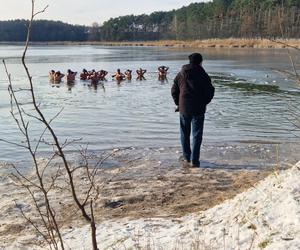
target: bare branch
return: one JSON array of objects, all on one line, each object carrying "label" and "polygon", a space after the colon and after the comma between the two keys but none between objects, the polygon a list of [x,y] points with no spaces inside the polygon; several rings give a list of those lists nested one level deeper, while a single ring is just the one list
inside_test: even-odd
[{"label": "bare branch", "polygon": [[59,166],[56,172],[54,177],[51,178],[51,180],[52,178],[51,183],[47,191],[47,193],[51,190],[52,190],[55,185],[56,181],[60,175],[60,173],[61,167]]},{"label": "bare branch", "polygon": [[48,160],[46,164],[41,172],[41,177],[43,180],[45,173],[45,172],[50,165],[50,164],[56,156],[56,154],[52,154],[52,155]]},{"label": "bare branch", "polygon": [[295,46],[293,46],[287,43],[277,40],[269,38],[269,40],[275,43],[284,45],[284,46],[292,48],[297,50],[300,51],[300,48],[299,48]]},{"label": "bare branch", "polygon": [[[25,45],[21,60],[28,80],[29,88],[24,90],[20,89],[14,91],[11,80],[11,75],[9,74],[4,61],[7,77],[9,82],[8,90],[10,95],[11,111],[12,116],[15,120],[21,133],[24,135],[27,146],[22,146],[28,150],[33,160],[37,182],[36,184],[19,171],[17,171],[21,185],[27,190],[33,200],[36,210],[43,221],[44,226],[48,231],[51,243],[56,250],[60,243],[60,249],[64,250],[64,245],[58,224],[56,220],[56,214],[51,205],[48,194],[55,186],[57,180],[61,173],[61,168],[59,167],[51,178],[50,183],[47,183],[45,173],[53,159],[58,155],[63,163],[64,169],[68,178],[67,181],[73,200],[81,214],[91,225],[92,235],[93,249],[97,250],[96,232],[96,228],[93,211],[93,203],[91,202],[91,208],[89,213],[86,207],[87,202],[81,203],[80,200],[79,192],[76,188],[75,178],[73,174],[74,170],[68,161],[63,148],[79,140],[66,141],[61,144],[51,124],[54,119],[61,113],[63,109],[55,115],[52,119],[48,120],[40,109],[40,103],[37,102],[33,85],[32,77],[27,66],[25,61],[31,35],[33,20],[36,16],[46,11],[48,5],[40,11],[35,12],[35,0],[31,0],[31,17],[29,21]],[[32,146],[33,142],[30,141],[29,128],[30,123],[24,119],[33,118],[45,126],[37,141],[35,147]],[[54,153],[44,167],[40,166],[36,156],[37,151],[41,143],[48,145],[53,147]],[[31,97],[30,103],[33,107],[33,113],[30,113],[20,106],[24,105],[18,99],[16,92],[28,91]],[[90,199],[91,195],[93,189],[97,190],[93,182],[96,171],[89,171],[88,161],[86,164],[87,176],[91,183],[89,187],[86,200]],[[41,210],[33,191],[30,188],[35,187],[43,197],[45,206],[45,212]],[[43,140],[44,135],[48,132],[51,136],[54,143],[49,143]],[[39,232],[40,230],[35,223],[31,224]],[[27,220],[33,222],[29,217]]]},{"label": "bare branch", "polygon": [[21,109],[23,113],[27,116],[31,118],[33,118],[41,122],[43,121],[37,116],[33,115],[31,115],[31,114],[27,112],[22,108],[23,109]]},{"label": "bare branch", "polygon": [[[33,192],[30,188],[29,186],[24,183],[16,176],[15,176],[21,185],[21,186],[27,190],[31,197],[35,208],[38,213],[39,214],[42,221],[45,229],[47,230],[49,238],[51,239],[52,244],[57,245],[53,231],[53,227],[49,226],[51,218],[48,216],[43,214],[41,210],[39,205],[38,205],[36,197],[35,197]],[[25,219],[27,219],[27,218],[24,213],[22,213]],[[39,189],[41,188],[35,185],[33,186],[36,187]],[[34,228],[36,229],[35,225],[36,226],[39,228],[36,224],[35,224]],[[36,230],[39,232],[40,232],[40,230]],[[51,242],[50,244],[50,248],[51,246]],[[54,249],[58,249],[57,247]],[[46,221],[47,219],[48,223]]]},{"label": "bare branch", "polygon": [[83,141],[82,140],[82,138],[78,138],[80,139],[76,139],[70,140],[66,139],[65,141],[61,146],[62,148],[66,148],[68,146],[77,142]]},{"label": "bare branch", "polygon": [[271,68],[272,70],[279,73],[284,76],[289,76],[287,77],[294,78],[296,81],[297,77],[294,72],[291,72],[287,70],[284,70]]},{"label": "bare branch", "polygon": [[[15,171],[17,172],[18,176],[14,174],[11,174],[11,176],[15,178],[21,185],[25,187],[26,186],[28,186],[29,183],[32,186],[38,189],[40,189],[40,186],[39,186],[32,181],[24,175],[17,169],[19,168],[14,167]],[[25,181],[28,183],[27,185],[24,184],[21,180],[20,177]]]},{"label": "bare branch", "polygon": [[9,141],[4,139],[0,139],[0,141],[4,142],[5,143],[13,145],[21,148],[28,149],[28,147],[21,144]]},{"label": "bare branch", "polygon": [[96,227],[94,215],[93,208],[93,203],[92,199],[90,203],[91,217],[91,221],[92,237],[92,242],[93,250],[99,250],[97,246],[96,235]]},{"label": "bare branch", "polygon": [[17,205],[16,200],[15,203],[16,207],[18,207],[22,215],[28,223],[30,223],[35,229],[44,239],[47,243],[49,245],[51,245],[51,242],[49,241],[47,236],[40,230],[38,225],[37,225],[28,217],[27,217],[22,208]]},{"label": "bare branch", "polygon": [[35,13],[34,12],[33,18],[38,15],[45,12],[46,10],[49,6],[50,5],[46,5],[43,10],[39,11]]}]

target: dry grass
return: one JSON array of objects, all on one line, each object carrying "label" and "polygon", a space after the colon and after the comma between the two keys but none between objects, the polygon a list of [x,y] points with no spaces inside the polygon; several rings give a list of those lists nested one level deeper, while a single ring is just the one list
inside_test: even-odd
[{"label": "dry grass", "polygon": [[44,44],[49,44],[80,45],[93,45],[116,46],[154,46],[163,47],[186,48],[285,48],[288,43],[289,46],[293,46],[300,49],[300,39],[277,39],[276,42],[272,41],[268,39],[244,39],[230,38],[228,39],[217,39],[195,40],[180,41],[172,40],[151,41],[117,42],[97,42],[99,41],[91,42],[57,42],[41,43]]}]

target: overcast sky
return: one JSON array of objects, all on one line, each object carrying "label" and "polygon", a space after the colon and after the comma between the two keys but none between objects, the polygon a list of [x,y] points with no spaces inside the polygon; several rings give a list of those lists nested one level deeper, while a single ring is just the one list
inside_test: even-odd
[{"label": "overcast sky", "polygon": [[[73,24],[79,24],[90,25],[94,22],[102,23],[112,17],[116,17],[131,14],[141,14],[145,13],[148,14],[154,11],[163,11],[176,9],[194,2],[202,2],[208,0],[36,0],[37,11],[41,9],[48,4],[49,6],[46,12],[38,16],[39,19],[59,20],[65,22]],[[0,20],[27,19],[30,17],[31,5],[31,0],[0,0],[1,5],[0,12]]]}]

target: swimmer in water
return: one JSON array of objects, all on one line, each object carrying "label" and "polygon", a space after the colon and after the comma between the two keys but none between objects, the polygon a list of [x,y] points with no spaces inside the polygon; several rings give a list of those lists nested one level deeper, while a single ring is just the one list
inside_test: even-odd
[{"label": "swimmer in water", "polygon": [[68,69],[66,77],[67,83],[70,83],[75,81],[75,77],[77,73],[78,72],[73,72],[72,70]]},{"label": "swimmer in water", "polygon": [[162,81],[166,80],[167,76],[167,72],[169,69],[170,68],[165,66],[162,66],[158,67],[158,79]]},{"label": "swimmer in water", "polygon": [[55,71],[53,70],[52,69],[49,73],[49,79],[52,83],[54,80]]},{"label": "swimmer in water", "polygon": [[137,76],[137,80],[145,80],[144,74],[148,71],[145,69],[139,68],[141,69],[136,70]]},{"label": "swimmer in water", "polygon": [[127,80],[131,80],[132,78],[132,70],[127,69],[124,74],[125,74],[125,79]]},{"label": "swimmer in water", "polygon": [[80,75],[80,80],[87,80],[87,79],[89,75],[87,70],[85,69],[83,69],[81,74]]},{"label": "swimmer in water", "polygon": [[122,82],[120,81],[124,80],[125,76],[120,70],[121,69],[117,69],[117,72],[113,75],[111,76],[117,80],[118,82]]},{"label": "swimmer in water", "polygon": [[55,72],[54,77],[54,79],[53,79],[55,83],[60,83],[63,77],[64,77],[64,73],[63,75],[60,71],[56,71],[58,72]]},{"label": "swimmer in water", "polygon": [[104,70],[100,70],[99,72],[98,70],[98,76],[100,81],[106,81],[106,78],[105,78],[108,73],[108,72]]},{"label": "swimmer in water", "polygon": [[93,70],[90,74],[88,79],[91,80],[91,84],[93,85],[98,84],[99,80],[100,80],[98,72],[94,71]]}]

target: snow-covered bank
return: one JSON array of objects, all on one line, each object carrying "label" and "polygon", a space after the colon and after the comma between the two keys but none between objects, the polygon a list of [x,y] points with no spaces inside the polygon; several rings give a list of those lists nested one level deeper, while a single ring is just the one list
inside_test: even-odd
[{"label": "snow-covered bank", "polygon": [[[97,226],[100,249],[227,249],[263,249],[281,250],[285,249],[292,250],[300,249],[300,162],[295,167],[271,175],[250,189],[232,199],[201,213],[192,214],[176,219],[162,219],[158,218],[133,220],[124,219],[107,221]],[[90,249],[89,242],[89,228],[85,227],[64,233],[70,249]]]}]

